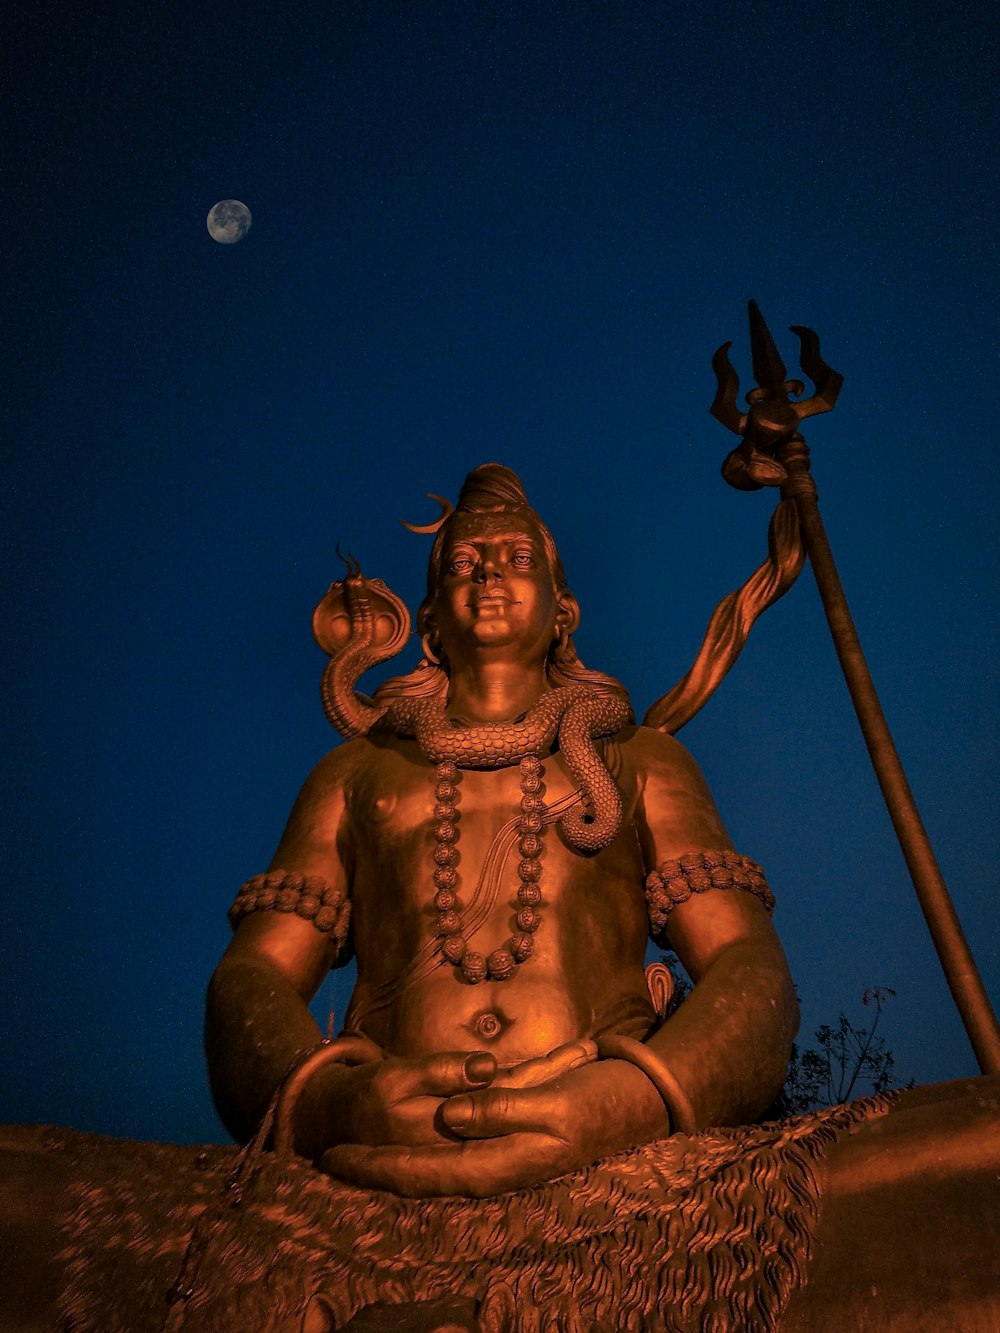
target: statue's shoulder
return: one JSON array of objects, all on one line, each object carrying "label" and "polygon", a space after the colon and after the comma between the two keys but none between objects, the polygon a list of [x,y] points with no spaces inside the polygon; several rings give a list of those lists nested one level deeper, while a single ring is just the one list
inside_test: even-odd
[{"label": "statue's shoulder", "polygon": [[622,748],[623,754],[634,768],[642,785],[651,778],[667,779],[673,783],[702,782],[700,770],[687,748],[673,736],[647,726],[634,726],[623,730],[616,739]]},{"label": "statue's shoulder", "polygon": [[302,794],[315,799],[332,798],[348,789],[379,764],[379,751],[365,736],[359,736],[338,745],[323,756],[312,769],[303,785]]},{"label": "statue's shoulder", "polygon": [[399,767],[399,754],[415,749],[415,743],[403,741],[387,733],[379,733],[371,736],[363,735],[347,740],[330,751],[320,759],[306,781],[306,786],[318,794],[355,788],[360,784],[386,778]]}]

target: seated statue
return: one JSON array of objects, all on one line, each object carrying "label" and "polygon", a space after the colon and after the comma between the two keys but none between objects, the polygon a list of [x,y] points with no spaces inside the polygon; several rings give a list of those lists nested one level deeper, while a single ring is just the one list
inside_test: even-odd
[{"label": "seated statue", "polygon": [[[718,608],[692,670],[635,725],[623,686],[580,662],[572,641],[580,617],[553,540],[510,470],[491,463],[473,471],[436,533],[419,624],[424,660],[366,697],[354,689],[362,673],[399,652],[410,633],[407,610],[385,585],[352,566],[316,608],[314,632],[331,659],[322,679],[325,711],[346,739],[306,779],[270,868],[243,885],[229,914],[235,933],[209,984],[205,1046],[219,1114],[243,1148],[128,1143],[46,1127],[0,1127],[0,1209],[16,1264],[0,1283],[0,1328],[104,1333],[109,1327],[173,1333],[482,1330],[494,1332],[825,1333],[831,1329],[996,1333],[1000,1318],[1000,1131],[1000,1078],[968,1079],[826,1109],[801,1118],[760,1122],[783,1082],[799,1014],[789,971],[771,921],[772,895],[759,866],[731,846],[701,774],[671,733],[704,702],[737,652],[755,612],[779,595],[801,565],[791,505],[776,510],[769,563]],[[308,1008],[323,979],[354,950],[358,976],[340,1035],[323,1037]],[[679,956],[695,985],[683,1004],[671,1007],[666,968],[644,963],[648,936]]]},{"label": "seated statue", "polygon": [[[316,623],[345,622],[324,686],[329,713],[350,739],[318,764],[298,798],[269,872],[243,887],[232,912],[236,932],[210,986],[206,1038],[212,1086],[223,1121],[238,1138],[251,1134],[288,1071],[304,1059],[306,1069],[283,1109],[295,1150],[340,1179],[405,1194],[487,1196],[538,1183],[670,1133],[753,1122],[781,1088],[797,1023],[797,1004],[786,960],[770,919],[772,898],[759,866],[733,850],[699,769],[675,738],[635,723],[620,683],[582,665],[572,643],[580,615],[551,536],[511,471],[490,463],[469,474],[456,510],[441,524],[431,553],[428,593],[418,615],[425,657],[415,673],[384,684],[370,703],[356,696],[340,665],[364,641],[392,596],[355,576],[353,590],[338,585]],[[350,940],[357,960],[357,980],[340,1039],[324,1050],[307,1004],[330,967],[343,959]],[[648,932],[675,951],[696,984],[690,998],[661,1027],[643,967]]]}]

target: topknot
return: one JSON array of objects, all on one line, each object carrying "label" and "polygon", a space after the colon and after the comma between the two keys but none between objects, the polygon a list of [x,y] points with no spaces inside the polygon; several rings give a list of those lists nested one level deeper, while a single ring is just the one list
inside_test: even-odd
[{"label": "topknot", "polygon": [[522,484],[513,470],[501,464],[491,462],[476,467],[465,478],[455,512],[498,512],[510,509],[531,509]]}]

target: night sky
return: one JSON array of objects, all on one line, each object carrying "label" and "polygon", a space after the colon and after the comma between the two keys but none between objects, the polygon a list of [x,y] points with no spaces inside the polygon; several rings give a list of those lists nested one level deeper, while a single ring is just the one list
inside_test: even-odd
[{"label": "night sky", "polygon": [[[795,371],[794,323],[813,326],[846,384],[835,412],[806,424],[827,527],[889,721],[989,990],[1000,996],[996,912],[997,226],[995,5],[837,5],[331,0],[284,5],[124,4],[23,6],[7,33],[5,148],[7,713],[3,976],[5,1048],[0,1117],[178,1142],[221,1139],[202,1065],[203,988],[228,938],[226,912],[242,880],[266,867],[300,782],[334,740],[317,698],[324,657],[310,637],[311,610],[339,571],[338,541],[417,609],[429,543],[398,524],[435,517],[427,490],[455,497],[465,472],[487,459],[512,465],[555,534],[583,614],[582,659],[623,679],[640,714],[687,669],[713,606],[762,559],[773,493],[738,494],[718,474],[734,439],[710,417],[712,351],[729,338],[747,388],[746,299],[758,300]],[[734,675],[681,737],[704,768],[737,848],[766,865],[808,1032],[878,984],[898,991],[884,1021],[900,1074],[928,1082],[973,1073],[976,1066],[944,984],[875,784],[808,571],[758,626]],[[205,230],[208,208],[229,197],[249,205],[254,227],[240,244],[218,245]],[[343,976],[322,991],[315,1012],[345,1009]],[[416,664],[415,639],[392,670]]]}]

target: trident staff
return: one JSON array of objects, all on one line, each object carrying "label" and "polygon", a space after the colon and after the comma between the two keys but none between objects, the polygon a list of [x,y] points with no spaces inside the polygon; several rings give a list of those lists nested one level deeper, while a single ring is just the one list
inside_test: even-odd
[{"label": "trident staff", "polygon": [[755,301],[748,304],[753,373],[758,384],[745,395],[749,410],[744,413],[737,406],[738,378],[728,359],[729,342],[717,349],[712,361],[719,386],[710,412],[743,441],[723,462],[723,477],[737,489],[756,490],[763,486],[780,486],[781,498],[793,500],[834,643],[871,760],[940,962],[982,1072],[1000,1073],[1000,1028],[938,865],[884,715],[857,634],[820,513],[816,486],[810,473],[809,450],[797,427],[803,418],[833,409],[844,378],[821,359],[816,332],[801,326],[791,326],[801,342],[801,369],[814,383],[814,394],[803,400],[804,382],[786,379],[786,369]]}]

